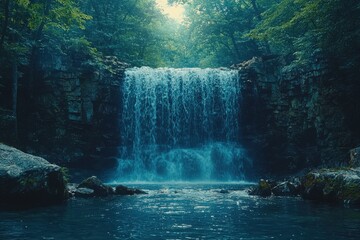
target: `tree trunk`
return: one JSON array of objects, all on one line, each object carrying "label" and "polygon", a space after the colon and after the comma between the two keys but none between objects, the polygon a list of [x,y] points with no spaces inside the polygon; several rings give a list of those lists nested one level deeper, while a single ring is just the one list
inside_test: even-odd
[{"label": "tree trunk", "polygon": [[[259,22],[262,21],[261,10],[260,10],[256,1],[257,0],[251,0],[251,4],[255,13],[256,16]],[[265,54],[271,54],[271,50],[269,44],[265,39],[264,42]]]},{"label": "tree trunk", "polygon": [[17,115],[17,106],[18,88],[18,66],[16,62],[13,62],[12,67],[12,113],[15,120],[14,131],[14,135],[16,140],[18,136]]},{"label": "tree trunk", "polygon": [[230,38],[234,48],[235,54],[237,58],[236,62],[237,61],[241,60],[240,59],[240,55],[241,57],[240,51],[236,42],[236,40],[233,34],[234,33],[230,33]]},{"label": "tree trunk", "polygon": [[10,0],[5,0],[4,5],[4,21],[1,32],[0,45],[0,53],[2,52],[6,34],[8,28],[10,13]]},{"label": "tree trunk", "polygon": [[39,26],[33,34],[33,39],[34,43],[32,46],[29,59],[29,68],[27,85],[28,87],[28,95],[31,101],[32,98],[33,100],[34,92],[35,80],[35,73],[37,57],[38,50],[39,46],[38,47],[38,42],[42,37],[43,31],[46,24],[46,20],[45,16],[48,16],[51,8],[51,2],[47,1],[44,6],[44,13],[43,18]]},{"label": "tree trunk", "polygon": [[37,46],[34,45],[31,50],[31,52],[29,58],[29,69],[27,83],[26,82],[27,90],[27,98],[28,96],[30,100],[33,99],[34,94],[35,76],[36,60]]}]

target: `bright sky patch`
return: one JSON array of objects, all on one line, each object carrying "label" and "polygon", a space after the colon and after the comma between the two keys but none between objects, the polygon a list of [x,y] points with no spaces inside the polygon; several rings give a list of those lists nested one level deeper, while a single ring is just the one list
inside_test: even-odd
[{"label": "bright sky patch", "polygon": [[157,4],[162,11],[171,18],[179,22],[182,22],[184,18],[184,7],[181,5],[169,5],[167,1],[168,0],[156,0]]}]

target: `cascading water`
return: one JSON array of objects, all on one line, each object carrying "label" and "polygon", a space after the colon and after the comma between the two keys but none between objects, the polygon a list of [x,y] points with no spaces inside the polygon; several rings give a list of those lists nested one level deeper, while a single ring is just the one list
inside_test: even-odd
[{"label": "cascading water", "polygon": [[123,112],[121,117],[122,135],[122,143],[120,148],[119,167],[117,173],[118,180],[139,181],[184,181],[195,180],[199,181],[220,180],[243,180],[243,165],[247,160],[243,150],[239,145],[239,127],[240,103],[241,99],[238,72],[224,69],[184,69],[162,68],[154,69],[146,67],[127,69],[122,88],[123,97],[122,102]]}]

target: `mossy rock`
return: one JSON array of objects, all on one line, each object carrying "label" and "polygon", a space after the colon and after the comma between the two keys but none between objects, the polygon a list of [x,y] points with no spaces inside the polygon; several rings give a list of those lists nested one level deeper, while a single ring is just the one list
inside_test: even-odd
[{"label": "mossy rock", "polygon": [[254,195],[264,197],[268,197],[272,195],[272,190],[271,192],[272,186],[269,181],[267,181],[263,179],[261,179],[258,184],[258,185],[251,189],[250,188],[249,195]]},{"label": "mossy rock", "polygon": [[29,207],[47,205],[64,201],[68,197],[66,189],[66,184],[64,176],[59,166],[51,164],[44,159],[39,157],[24,153],[14,148],[1,144],[0,145],[0,205],[6,207]]},{"label": "mossy rock", "polygon": [[353,175],[345,177],[342,181],[342,184],[338,192],[338,195],[339,199],[343,200],[344,203],[356,205],[360,205],[360,177],[357,177]]},{"label": "mossy rock", "polygon": [[106,185],[102,182],[96,176],[92,176],[84,180],[79,184],[78,188],[85,188],[90,189],[94,191],[94,196],[102,196],[102,197],[110,195],[114,193],[114,191],[111,187]]},{"label": "mossy rock", "polygon": [[294,182],[286,181],[285,181],[278,183],[276,186],[271,189],[272,193],[276,196],[298,196],[300,192],[300,184],[301,183],[297,184]]},{"label": "mossy rock", "polygon": [[346,203],[350,204],[359,205],[360,201],[360,169],[340,168],[342,169],[323,169],[309,173],[304,177],[302,182],[304,189],[302,196],[306,199],[317,201],[325,202],[340,203]]}]

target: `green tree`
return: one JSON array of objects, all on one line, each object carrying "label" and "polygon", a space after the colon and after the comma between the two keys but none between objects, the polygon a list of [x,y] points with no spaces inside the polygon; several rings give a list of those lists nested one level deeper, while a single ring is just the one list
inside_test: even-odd
[{"label": "green tree", "polygon": [[256,25],[261,19],[261,14],[267,6],[266,1],[246,0],[225,0],[217,1],[187,0],[173,0],[172,3],[180,3],[185,4],[186,8],[187,19],[186,24],[190,42],[186,45],[191,49],[190,52],[196,53],[197,58],[192,60],[192,64],[196,66],[209,67],[226,66],[246,60],[254,56],[261,55],[267,52],[267,42],[256,41],[247,35]]},{"label": "green tree", "polygon": [[[90,19],[90,16],[83,14],[74,0],[18,0],[10,1],[6,0],[1,3],[0,26],[2,26],[0,40],[0,61],[2,69],[0,75],[4,82],[6,78],[10,78],[12,82],[12,109],[14,117],[17,118],[17,98],[18,78],[23,74],[19,70],[19,66],[26,72],[28,77],[27,82],[29,88],[30,96],[32,93],[32,87],[34,79],[34,72],[37,68],[39,50],[45,52],[53,48],[54,38],[60,41],[60,32],[65,32],[69,31],[73,28],[84,28],[85,21]],[[60,44],[58,41],[55,46]]]},{"label": "green tree", "polygon": [[113,55],[123,60],[136,66],[146,65],[153,66],[161,65],[162,60],[161,51],[165,49],[163,43],[167,40],[169,36],[165,26],[167,21],[161,12],[157,7],[155,1],[151,0],[125,0],[121,1],[109,0],[87,0],[82,2],[82,7],[88,15],[93,16],[93,20],[89,21],[85,33],[86,37],[93,45],[97,49],[104,55]]},{"label": "green tree", "polygon": [[338,0],[326,1],[328,0],[282,0],[274,5],[262,15],[263,19],[248,36],[260,41],[269,41],[274,51],[284,55],[292,55],[297,62],[306,65],[315,49],[319,49],[325,53],[329,59],[342,58],[352,56],[354,52],[359,52],[359,40],[360,12],[359,1],[355,0],[344,1]]}]

